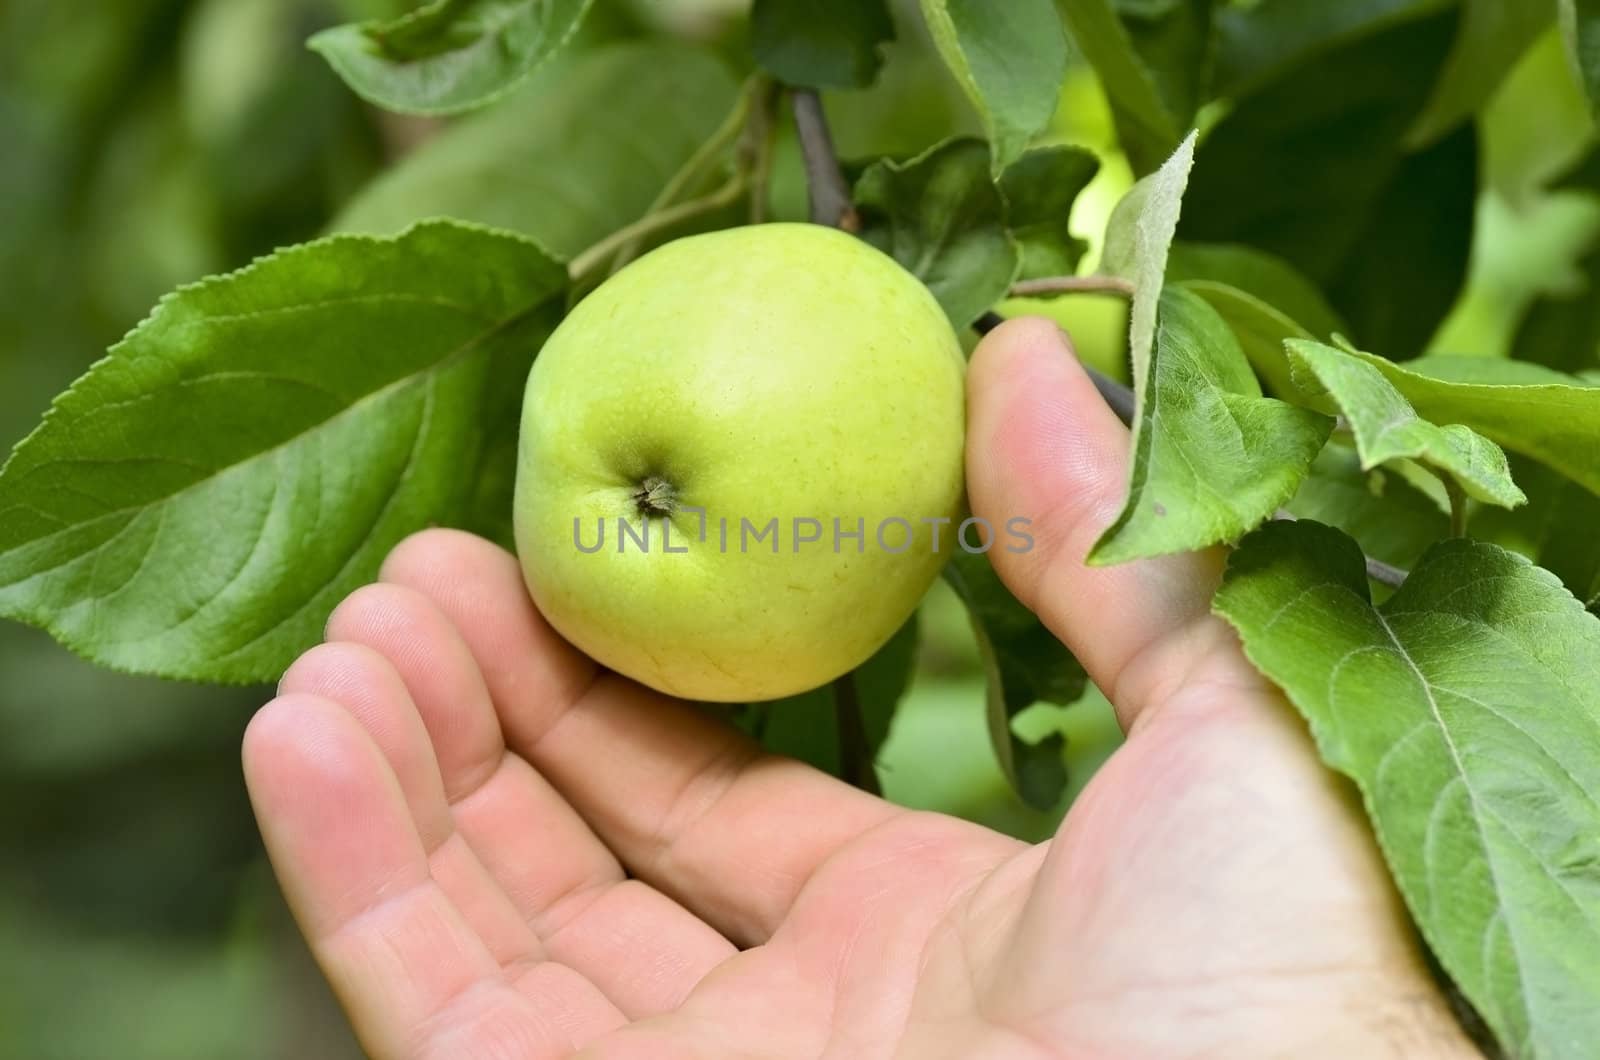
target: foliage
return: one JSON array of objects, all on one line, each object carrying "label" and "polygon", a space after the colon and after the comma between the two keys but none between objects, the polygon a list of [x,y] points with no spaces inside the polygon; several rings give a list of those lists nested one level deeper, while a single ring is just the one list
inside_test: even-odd
[{"label": "foliage", "polygon": [[1004,298],[1015,280],[1074,271],[1082,255],[1083,243],[1071,234],[1066,219],[1073,202],[1093,176],[1097,165],[1089,153],[1069,147],[1043,147],[1028,152],[997,181],[990,179],[988,146],[972,137],[946,140],[907,162],[884,159],[869,166],[854,185],[854,199],[863,221],[862,237],[892,256],[929,286],[955,324],[965,327]]},{"label": "foliage", "polygon": [[[1086,560],[1105,564],[1221,545],[1235,548],[1216,607],[1308,721],[1327,764],[1354,779],[1408,908],[1439,963],[1512,1056],[1579,1056],[1600,1033],[1593,898],[1600,855],[1600,617],[1600,386],[1600,244],[1567,232],[1561,253],[1522,254],[1481,218],[1581,201],[1600,214],[1596,136],[1507,86],[1552,83],[1600,114],[1600,5],[1588,0],[753,0],[748,16],[702,0],[430,0],[137,0],[91,16],[74,3],[0,7],[0,123],[18,163],[0,168],[0,358],[20,384],[0,396],[0,422],[15,423],[82,370],[0,470],[0,614],[41,628],[100,667],[200,682],[270,682],[404,533],[441,522],[505,539],[519,385],[547,332],[591,284],[650,246],[687,231],[803,215],[807,183],[834,180],[846,222],[924,281],[959,328],[981,323],[1023,289],[1121,291],[1129,298],[1127,341],[1098,360],[1124,366],[1134,388],[1128,500]],[[991,736],[995,769],[1031,807],[1057,806],[1071,788],[1060,733],[1029,727],[1028,717],[1084,711],[1085,673],[979,556],[959,557],[945,577],[973,630],[956,705]],[[767,744],[837,771],[853,751],[895,759],[902,794],[916,771],[888,752],[952,633],[934,602],[850,679],[861,705],[751,704],[739,716]],[[3,760],[24,777],[197,767],[238,735],[196,708],[188,750],[119,720],[60,760],[17,738]],[[1545,265],[1500,312],[1511,356],[1460,356],[1435,337],[1469,335],[1495,292],[1495,256]],[[792,131],[790,104],[817,89],[844,166]],[[1412,571],[1378,607],[1362,555]],[[86,700],[146,702],[151,685],[105,684]],[[251,854],[230,849],[207,863],[232,882]]]},{"label": "foliage", "polygon": [[418,114],[448,114],[480,106],[505,93],[538,64],[561,48],[577,27],[592,0],[435,0],[402,17],[337,27],[319,33],[309,42],[361,97],[392,110]]},{"label": "foliage", "polygon": [[276,253],[234,273],[181,289],[56,402],[41,427],[18,446],[0,478],[6,501],[0,512],[0,607],[43,625],[69,646],[114,668],[222,682],[270,682],[319,634],[334,603],[374,576],[387,551],[420,525],[466,522],[469,484],[456,470],[480,464],[487,431],[518,411],[509,400],[552,320],[542,309],[564,292],[565,271],[534,243],[506,234],[441,220],[414,227],[393,240],[339,235]]},{"label": "foliage", "polygon": [[1074,658],[1044,626],[1006,590],[986,555],[957,554],[945,569],[945,578],[969,610],[985,674],[989,734],[1004,773],[1024,801],[1036,808],[1045,809],[1056,804],[1068,780],[1062,761],[1060,735],[1054,733],[1037,742],[1022,738],[1012,724],[1020,713],[1037,703],[1072,705],[1084,694],[1088,678]]},{"label": "foliage", "polygon": [[753,56],[769,73],[791,84],[812,87],[863,87],[871,82],[881,66],[880,45],[894,37],[894,22],[883,0],[754,0],[751,12],[751,48]]},{"label": "foliage", "polygon": [[1513,508],[1527,499],[1511,478],[1505,453],[1494,443],[1460,422],[1440,427],[1419,417],[1403,396],[1376,367],[1341,350],[1292,338],[1285,343],[1294,369],[1303,369],[1301,392],[1313,394],[1320,389],[1336,404],[1350,426],[1364,471],[1391,461],[1415,460],[1449,481],[1451,487],[1478,501]]},{"label": "foliage", "polygon": [[1562,31],[1573,61],[1579,72],[1592,105],[1600,110],[1600,4],[1592,0],[1557,0]]},{"label": "foliage", "polygon": [[1599,879],[1593,845],[1600,828],[1600,721],[1593,709],[1593,676],[1600,671],[1600,625],[1551,574],[1496,546],[1458,539],[1434,546],[1384,607],[1372,608],[1360,549],[1331,527],[1301,521],[1257,530],[1234,555],[1216,609],[1238,628],[1249,657],[1280,685],[1307,716],[1325,760],[1357,783],[1401,889],[1430,944],[1513,1056],[1563,1056],[1600,1036],[1600,933],[1591,896]]},{"label": "foliage", "polygon": [[[362,188],[332,220],[335,230],[391,235],[422,219],[446,216],[524,233],[565,259],[645,215],[734,106],[737,84],[724,65],[702,50],[666,41],[629,41],[590,49],[537,74],[500,104],[457,122]],[[561,165],[547,163],[559,151]]]},{"label": "foliage", "polygon": [[1088,555],[1091,563],[1114,563],[1140,557],[1198,549],[1235,540],[1273,514],[1293,496],[1329,434],[1333,422],[1319,414],[1263,395],[1244,355],[1222,318],[1199,296],[1175,286],[1161,295],[1159,326],[1149,356],[1148,380],[1135,423],[1130,485],[1125,507]]},{"label": "foliage", "polygon": [[1018,0],[999,9],[977,0],[922,0],[922,9],[934,39],[951,72],[982,115],[997,175],[1017,160],[1048,123],[1054,108],[1056,92],[1066,72],[1067,56],[1065,35],[1047,0]]}]

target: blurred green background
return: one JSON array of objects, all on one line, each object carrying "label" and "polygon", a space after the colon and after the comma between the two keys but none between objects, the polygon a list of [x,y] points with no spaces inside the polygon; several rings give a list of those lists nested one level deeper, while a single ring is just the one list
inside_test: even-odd
[{"label": "blurred green background", "polygon": [[[436,133],[438,124],[383,115],[359,103],[302,44],[311,31],[341,21],[396,12],[405,0],[25,0],[0,5],[0,376],[0,444],[21,439],[57,394],[173,287],[319,233],[364,183]],[[260,847],[238,769],[238,741],[249,715],[271,690],[188,687],[97,671],[27,628],[0,624],[0,1058],[340,1058],[357,1052],[288,920]],[[1588,135],[1587,119],[1552,36],[1523,62],[1485,120],[1488,174],[1470,292],[1435,343],[1457,352],[1500,355],[1530,298],[1577,289],[1576,259],[1592,244],[1600,219],[1590,200],[1539,191]],[[1030,839],[1048,836],[1071,794],[1053,814],[1029,811],[1009,793],[989,752],[977,653],[958,602],[941,586],[924,607],[918,677],[878,762],[887,795],[910,805],[960,814]],[[901,4],[901,38],[873,90],[827,101],[846,158],[911,152],[976,123]],[[738,54],[739,0],[601,0],[575,49],[599,48],[620,37],[667,32]],[[1093,81],[1080,71],[1067,82],[1053,135],[1100,150],[1106,165],[1074,214],[1075,230],[1092,239],[1130,180]],[[1094,694],[1072,709],[1036,708],[1018,722],[1025,736],[1064,731],[1074,793],[1119,740],[1105,700]],[[1051,305],[1008,303],[1006,312],[1047,310],[1070,325],[1087,360],[1120,371],[1123,318],[1120,302],[1089,298]]]}]

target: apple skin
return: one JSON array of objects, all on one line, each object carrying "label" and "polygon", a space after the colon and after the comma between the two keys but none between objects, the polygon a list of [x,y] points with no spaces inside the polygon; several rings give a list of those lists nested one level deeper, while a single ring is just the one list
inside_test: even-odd
[{"label": "apple skin", "polygon": [[[848,234],[809,224],[765,224],[682,238],[639,258],[588,295],[550,336],[531,370],[523,407],[514,513],[517,548],[529,590],[540,611],[564,638],[605,666],[668,694],[704,701],[737,702],[777,698],[820,686],[864,662],[908,619],[953,549],[964,500],[965,357],[950,324],[927,288],[890,258]],[[898,555],[881,547],[875,532],[891,516],[911,523],[910,546]],[[778,518],[778,545],[740,536],[742,518],[759,528]],[[823,539],[796,545],[795,518],[818,519]],[[619,538],[619,516],[642,535],[647,524],[649,552]],[[847,533],[864,520],[864,552],[848,537],[834,550],[835,517]],[[883,531],[889,550],[903,547],[907,530],[892,522]],[[923,519],[949,519],[933,546],[934,527]],[[706,509],[706,540],[700,540],[701,517],[685,508]],[[596,538],[602,519],[605,545],[591,554]],[[728,520],[727,548],[720,541],[720,519]]]}]

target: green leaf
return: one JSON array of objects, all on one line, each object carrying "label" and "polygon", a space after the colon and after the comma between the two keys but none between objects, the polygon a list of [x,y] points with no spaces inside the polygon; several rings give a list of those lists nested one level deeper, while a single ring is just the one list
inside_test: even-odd
[{"label": "green leaf", "polygon": [[1179,238],[1189,241],[1244,244],[1272,253],[1292,265],[1321,290],[1363,343],[1398,358],[1420,352],[1456,299],[1466,278],[1477,196],[1477,149],[1474,127],[1466,126],[1421,153],[1407,154],[1403,139],[1425,104],[1452,38],[1456,18],[1448,14],[1405,23],[1335,49],[1314,52],[1304,65],[1287,68],[1243,98],[1217,122],[1198,151]]},{"label": "green leaf", "polygon": [[1600,784],[1600,624],[1549,574],[1497,546],[1460,539],[1435,546],[1383,608],[1372,607],[1361,553],[1354,542],[1331,528],[1300,521],[1265,526],[1235,551],[1215,607],[1239,632],[1251,661],[1280,686],[1308,720],[1324,761],[1356,783],[1398,885],[1432,950],[1511,1056],[1582,1056],[1600,1036],[1600,808],[1593,796]]},{"label": "green leaf", "polygon": [[1600,492],[1600,387],[1530,364],[1491,358],[1429,357],[1399,365],[1367,353],[1357,351],[1354,355],[1377,367],[1422,417],[1436,422],[1459,423],[1478,431],[1507,450],[1523,453],[1555,468],[1591,490]]},{"label": "green leaf", "polygon": [[435,0],[397,19],[341,25],[316,34],[309,42],[360,97],[389,110],[419,114],[452,114],[484,104],[504,94],[568,41],[582,20],[592,0]]},{"label": "green leaf", "polygon": [[1327,338],[1336,333],[1348,333],[1349,329],[1314,284],[1281,258],[1256,248],[1240,245],[1177,242],[1171,248],[1166,275],[1168,284],[1196,281],[1229,286],[1252,297],[1293,321],[1313,336]]},{"label": "green leaf", "polygon": [[1427,149],[1404,157],[1372,204],[1361,240],[1330,284],[1328,293],[1354,331],[1370,345],[1404,356],[1422,351],[1463,292],[1469,268],[1477,210],[1479,142],[1475,125],[1467,124]]},{"label": "green leaf", "polygon": [[1195,279],[1182,282],[1177,285],[1204,298],[1229,326],[1250,363],[1272,394],[1285,399],[1293,399],[1299,396],[1284,349],[1284,341],[1291,338],[1310,339],[1312,334],[1284,313],[1256,296],[1226,283]]},{"label": "green leaf", "polygon": [[[1294,498],[1284,507],[1295,516],[1333,525],[1355,538],[1366,555],[1406,570],[1412,568],[1429,546],[1450,535],[1449,517],[1434,499],[1411,484],[1404,477],[1381,468],[1366,470],[1354,448],[1333,441],[1324,447]],[[1479,511],[1507,514],[1503,509],[1484,508]]]},{"label": "green leaf", "polygon": [[1443,70],[1426,107],[1407,137],[1412,146],[1433,142],[1481,110],[1521,56],[1555,17],[1555,0],[1464,0],[1460,28]]},{"label": "green leaf", "polygon": [[1135,286],[1129,316],[1130,339],[1129,348],[1135,389],[1142,409],[1158,308],[1162,296],[1169,253],[1180,216],[1194,156],[1196,134],[1190,134],[1158,171],[1140,180],[1117,205],[1108,221],[1102,253],[1102,271],[1128,280]]},{"label": "green leaf", "polygon": [[1117,120],[1120,137],[1137,173],[1149,172],[1178,147],[1187,122],[1169,111],[1153,73],[1140,56],[1112,0],[1055,0],[1058,12],[1078,48],[1098,75]]},{"label": "green leaf", "polygon": [[[839,726],[832,685],[774,701],[747,705],[736,712],[736,721],[770,751],[799,759],[835,776],[841,773]],[[892,719],[914,676],[919,635],[918,620],[914,614],[881,649],[853,672],[862,718],[867,754],[874,760],[888,735]]]},{"label": "green leaf", "polygon": [[337,230],[391,234],[423,218],[443,215],[522,232],[567,259],[646,213],[663,188],[718,126],[737,99],[737,84],[724,65],[710,53],[683,45],[650,42],[616,45],[577,55],[533,76],[525,87],[492,109],[461,120],[370,185],[333,223]]},{"label": "green leaf", "polygon": [[1600,248],[1594,248],[1577,264],[1583,278],[1583,288],[1575,293],[1545,296],[1535,302],[1519,326],[1511,347],[1516,357],[1566,372],[1577,372],[1600,367]]},{"label": "green leaf", "polygon": [[1121,513],[1092,549],[1087,560],[1097,566],[1235,541],[1291,499],[1329,435],[1333,422],[1317,413],[1265,397],[1241,349],[1221,317],[1198,295],[1173,286],[1161,298],[1159,327],[1135,424],[1128,496]]},{"label": "green leaf", "polygon": [[1136,54],[1152,78],[1165,109],[1180,130],[1191,128],[1198,110],[1208,99],[1214,49],[1213,0],[1114,0],[1124,29]]},{"label": "green leaf", "polygon": [[990,178],[988,146],[976,139],[958,138],[941,144],[904,163],[887,159],[870,165],[855,184],[854,196],[863,220],[862,238],[889,254],[930,288],[954,324],[962,329],[1004,297],[1019,271],[1019,250],[1005,228],[1005,205],[998,188]]},{"label": "green leaf", "polygon": [[1550,190],[1574,190],[1600,194],[1600,146],[1592,146],[1579,158],[1570,165],[1562,174],[1549,184]]},{"label": "green leaf", "polygon": [[778,80],[797,86],[816,88],[861,88],[871,83],[883,62],[878,48],[895,37],[894,21],[884,0],[754,0],[750,18],[751,47],[757,62]]},{"label": "green leaf", "polygon": [[[1446,382],[1508,386],[1554,385],[1593,387],[1595,383],[1538,364],[1495,357],[1433,354],[1407,362],[1403,367],[1415,373]],[[1336,335],[1334,343],[1349,352],[1358,352],[1348,341]]]},{"label": "green leaf", "polygon": [[1454,422],[1441,427],[1418,416],[1412,406],[1375,366],[1342,350],[1303,340],[1288,340],[1289,359],[1304,394],[1328,393],[1343,413],[1352,430],[1364,470],[1390,462],[1411,458],[1454,480],[1468,496],[1482,502],[1510,508],[1526,502],[1527,497],[1512,480],[1505,453],[1496,444],[1466,426]]},{"label": "green leaf", "polygon": [[435,221],[391,239],[339,235],[278,252],[239,271],[180,289],[62,396],[0,471],[0,613],[47,628],[61,642],[103,666],[170,677],[227,682],[269,681],[319,636],[328,613],[342,596],[374,577],[387,549],[416,528],[459,519],[485,431],[484,411],[503,399],[494,390],[521,378],[553,320],[567,279],[561,266],[530,241],[480,228]]},{"label": "green leaf", "polygon": [[920,0],[923,14],[942,58],[981,116],[993,154],[993,169],[996,176],[1017,160],[1052,117],[1067,67],[1066,39],[1051,0],[1011,0],[999,6],[984,0]]},{"label": "green leaf", "polygon": [[1239,99],[1287,70],[1300,69],[1320,55],[1428,15],[1437,14],[1455,5],[1459,0],[1340,0],[1334,4],[1323,0],[1272,0],[1248,5],[1224,5],[1217,15],[1216,91],[1220,94]]},{"label": "green leaf", "polygon": [[996,755],[1011,786],[1028,805],[1045,810],[1056,805],[1067,783],[1059,732],[1033,744],[1021,739],[1012,728],[1012,720],[1038,702],[1067,706],[1080,700],[1087,686],[1087,676],[1074,657],[1044,625],[1005,588],[986,554],[956,553],[944,570],[944,578],[966,605],[986,672],[989,731]]},{"label": "green leaf", "polygon": [[1005,171],[999,182],[1005,206],[1006,225],[1021,251],[1020,279],[1075,274],[1086,247],[1085,242],[1071,234],[1068,221],[1078,196],[1097,174],[1100,164],[1091,152],[1072,146],[1050,146],[1027,152]]},{"label": "green leaf", "polygon": [[1529,503],[1515,511],[1487,508],[1479,510],[1471,525],[1472,536],[1497,543],[1522,553],[1557,576],[1591,611],[1600,606],[1600,540],[1594,530],[1600,523],[1600,497],[1550,468],[1516,455],[1511,463],[1514,476],[1529,496]]},{"label": "green leaf", "polygon": [[[179,100],[192,145],[190,157],[204,165],[205,181],[221,212],[226,263],[236,263],[315,234],[338,205],[381,168],[381,151],[372,134],[371,110],[350,92],[319,57],[305,48],[306,5],[303,0],[205,0],[190,8],[177,57]],[[171,284],[162,284],[122,320],[133,321]],[[221,265],[182,280],[219,270]]]},{"label": "green leaf", "polygon": [[1580,76],[1594,112],[1600,116],[1600,0],[1557,0],[1559,21],[1569,55]]}]

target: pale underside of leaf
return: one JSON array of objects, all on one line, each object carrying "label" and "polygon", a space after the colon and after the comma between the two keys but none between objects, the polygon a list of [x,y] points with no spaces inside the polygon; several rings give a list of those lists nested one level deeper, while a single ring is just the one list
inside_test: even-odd
[{"label": "pale underside of leaf", "polygon": [[1526,496],[1513,480],[1505,453],[1489,439],[1460,424],[1437,425],[1419,417],[1404,396],[1390,384],[1379,369],[1342,350],[1303,340],[1289,340],[1285,345],[1303,392],[1315,394],[1319,388],[1331,395],[1351,426],[1364,467],[1370,469],[1386,462],[1412,458],[1457,482],[1466,494],[1482,502],[1510,508],[1526,502]]},{"label": "pale underside of leaf", "polygon": [[1147,379],[1158,306],[1164,285],[1168,257],[1180,217],[1183,197],[1193,163],[1197,134],[1191,133],[1159,171],[1139,181],[1117,206],[1108,222],[1102,258],[1102,271],[1128,280],[1135,286],[1130,314],[1130,351],[1135,389],[1142,402]]},{"label": "pale underside of leaf", "polygon": [[1508,450],[1525,454],[1567,475],[1593,492],[1600,493],[1600,388],[1584,380],[1525,363],[1488,358],[1428,357],[1400,365],[1369,353],[1351,350],[1351,354],[1376,367],[1420,415],[1436,423],[1459,423],[1471,428]]},{"label": "pale underside of leaf", "polygon": [[1357,783],[1402,892],[1431,947],[1513,1056],[1581,1056],[1600,1036],[1600,809],[1593,795],[1600,778],[1600,623],[1550,575],[1496,546],[1463,540],[1441,543],[1424,556],[1401,589],[1382,609],[1371,606],[1360,548],[1331,528],[1305,521],[1264,526],[1236,551],[1215,608],[1239,630],[1248,655],[1307,716],[1324,759]]}]

